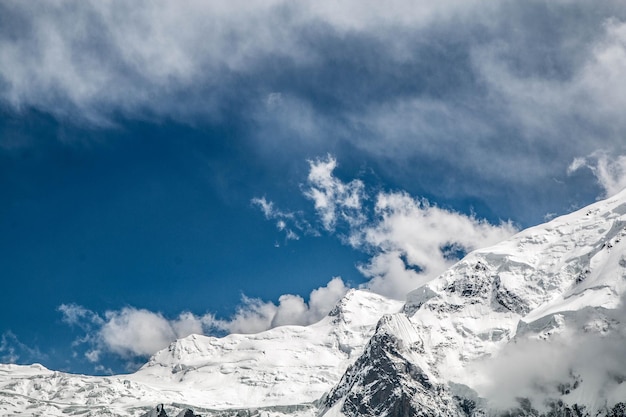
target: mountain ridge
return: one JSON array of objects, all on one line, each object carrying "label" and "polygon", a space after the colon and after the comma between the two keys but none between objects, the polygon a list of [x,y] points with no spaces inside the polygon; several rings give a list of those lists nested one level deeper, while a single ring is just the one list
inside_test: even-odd
[{"label": "mountain ridge", "polygon": [[409,293],[404,304],[364,290],[351,290],[322,321],[309,326],[283,326],[253,335],[230,335],[220,338],[194,335],[178,340],[156,354],[135,374],[109,377],[94,377],[64,374],[36,366],[0,365],[0,413],[7,415],[141,416],[163,402],[170,416],[189,407],[203,415],[296,416],[300,417],[417,416],[575,416],[614,417],[626,415],[626,335],[624,299],[626,295],[626,191],[544,224],[529,228],[498,244],[472,252],[436,278]]},{"label": "mountain ridge", "polygon": [[[617,366],[612,377],[609,370],[578,363],[568,355],[583,353],[567,346],[583,339],[588,345],[588,356],[604,342],[614,340],[616,346],[625,345],[626,339],[621,308],[626,288],[626,259],[623,239],[626,235],[626,192],[542,225],[527,229],[499,244],[472,252],[437,278],[409,293],[402,313],[413,330],[413,337],[406,331],[395,331],[395,344],[381,343],[384,354],[403,358],[408,372],[394,377],[402,390],[412,389],[415,393],[407,403],[403,413],[392,407],[377,411],[377,415],[451,415],[468,416],[482,413],[522,415],[547,415],[558,411],[575,415],[610,415],[621,408],[626,397],[626,369]],[[354,411],[351,398],[360,397],[365,404],[377,390],[394,388],[372,386],[354,377],[335,386],[325,405],[327,416],[367,416],[366,410]],[[446,387],[442,392],[435,390],[420,398],[424,378],[409,378],[412,365],[419,367],[432,386]],[[378,368],[379,357],[360,358],[357,362],[367,373]],[[555,369],[545,371],[532,363],[543,363],[542,355],[554,357]],[[419,354],[416,358],[411,349],[397,347],[408,344],[416,335],[419,340]],[[509,380],[505,373],[514,371],[527,386]],[[516,369],[517,365],[503,360],[508,355],[530,369]],[[524,353],[520,346],[536,349],[539,359]],[[441,405],[440,399],[447,397],[458,399]],[[370,341],[383,340],[377,332]],[[378,377],[379,382],[389,376],[383,372]],[[365,355],[376,349],[368,345]],[[343,396],[332,396],[337,392],[344,392]],[[496,362],[501,370],[493,369]],[[350,367],[346,374],[355,373]],[[509,387],[507,394],[502,387]]]}]

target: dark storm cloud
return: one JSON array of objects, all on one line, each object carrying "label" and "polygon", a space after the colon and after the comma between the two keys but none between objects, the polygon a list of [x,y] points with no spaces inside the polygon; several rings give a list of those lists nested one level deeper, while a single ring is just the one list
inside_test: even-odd
[{"label": "dark storm cloud", "polygon": [[[538,203],[532,217],[553,208],[542,193],[564,200],[575,191],[566,171],[573,160],[600,151],[617,155],[625,152],[623,136],[626,126],[620,113],[626,103],[623,76],[626,71],[626,6],[621,2],[592,3],[571,1],[545,2],[442,2],[434,4],[399,1],[389,3],[333,2],[297,3],[281,2],[231,2],[227,4],[195,2],[60,2],[52,4],[5,2],[0,8],[0,93],[4,104],[14,111],[32,107],[75,122],[102,125],[115,124],[117,116],[151,120],[166,118],[193,124],[233,123],[245,127],[248,144],[258,147],[260,153],[273,158],[281,151],[295,159],[347,147],[400,179],[415,175],[415,167],[421,167],[414,192],[428,192],[444,198],[460,194],[487,200],[498,194],[511,201],[517,193]],[[515,211],[513,203],[499,211]],[[585,185],[593,185],[591,178],[581,178]]]}]

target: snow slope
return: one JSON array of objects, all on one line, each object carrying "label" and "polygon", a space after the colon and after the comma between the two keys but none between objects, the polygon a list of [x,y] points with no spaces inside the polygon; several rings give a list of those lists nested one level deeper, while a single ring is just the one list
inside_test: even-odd
[{"label": "snow slope", "polygon": [[0,415],[44,415],[48,416],[93,415],[138,416],[160,403],[189,406],[195,410],[204,410],[205,414],[227,409],[258,409],[270,415],[315,415],[315,408],[312,404],[335,385],[349,364],[359,356],[373,331],[376,323],[382,315],[399,311],[403,304],[363,290],[351,290],[323,320],[310,326],[283,326],[253,335],[232,334],[222,338],[193,335],[176,341],[167,348],[155,354],[146,365],[134,374],[109,377],[96,377],[73,375],[50,371],[38,365],[28,366],[0,365]]}]

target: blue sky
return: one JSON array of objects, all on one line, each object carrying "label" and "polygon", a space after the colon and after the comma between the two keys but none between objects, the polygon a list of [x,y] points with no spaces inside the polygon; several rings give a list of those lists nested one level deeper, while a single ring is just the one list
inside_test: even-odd
[{"label": "blue sky", "polygon": [[364,287],[396,298],[442,271],[463,253],[611,194],[626,186],[626,83],[626,5],[619,1],[593,3],[580,1],[408,2],[290,2],[277,1],[182,2],[61,1],[48,4],[12,1],[0,3],[0,273],[4,287],[0,311],[0,362],[39,362],[53,369],[99,374],[132,371],[154,351],[191,332],[220,335],[230,332],[256,331],[282,324],[307,324],[320,318],[349,287]]}]

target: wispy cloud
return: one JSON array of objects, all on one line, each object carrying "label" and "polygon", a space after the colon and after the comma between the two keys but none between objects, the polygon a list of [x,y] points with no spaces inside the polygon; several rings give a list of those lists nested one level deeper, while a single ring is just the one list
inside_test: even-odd
[{"label": "wispy cloud", "polygon": [[347,222],[352,227],[356,227],[365,221],[362,211],[363,201],[366,197],[364,193],[364,183],[357,179],[345,183],[333,176],[333,172],[337,166],[337,162],[335,158],[329,155],[324,159],[309,161],[310,168],[307,180],[307,186],[303,193],[306,197],[313,201],[315,209],[323,226],[326,231],[334,231],[337,221]]},{"label": "wispy cloud", "polygon": [[45,360],[48,356],[37,347],[31,347],[21,342],[17,336],[11,330],[3,332],[0,338],[0,362],[5,363],[31,363]]},{"label": "wispy cloud", "polygon": [[612,155],[605,151],[598,151],[586,157],[579,157],[574,159],[569,166],[567,170],[568,176],[584,168],[589,169],[596,178],[598,183],[604,189],[604,195],[601,197],[609,197],[623,190],[626,186],[626,155]]},{"label": "wispy cloud", "polygon": [[[324,158],[309,161],[309,172],[306,183],[302,185],[304,196],[312,200],[317,219],[325,232],[335,235],[345,243],[370,255],[369,261],[359,266],[359,270],[369,281],[363,286],[385,296],[403,299],[407,293],[440,274],[458,260],[459,256],[472,250],[494,244],[512,235],[517,230],[509,221],[493,225],[472,215],[467,215],[432,205],[425,199],[415,198],[404,192],[385,192],[371,193],[361,180],[355,179],[346,182],[337,177],[334,172],[337,167],[337,160],[331,155]],[[271,205],[272,212],[278,210]]]},{"label": "wispy cloud", "polygon": [[253,198],[251,201],[254,206],[258,206],[263,213],[266,219],[276,221],[276,228],[285,234],[285,238],[287,241],[301,239],[299,233],[312,234],[317,234],[317,232],[306,222],[302,213],[294,212],[288,212],[278,209],[272,201],[268,201],[264,196],[259,198]]}]

